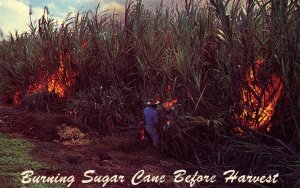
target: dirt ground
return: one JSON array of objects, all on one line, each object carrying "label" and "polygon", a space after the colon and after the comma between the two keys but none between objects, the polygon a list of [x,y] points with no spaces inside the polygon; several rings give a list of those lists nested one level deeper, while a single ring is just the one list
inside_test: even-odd
[{"label": "dirt ground", "polygon": [[[85,171],[90,170],[95,170],[96,175],[124,175],[126,182],[108,185],[105,187],[130,187],[130,180],[135,173],[143,169],[147,174],[158,175],[167,175],[167,180],[163,185],[155,184],[141,184],[137,187],[173,187],[178,185],[173,184],[170,176],[175,170],[184,168],[186,165],[174,160],[155,149],[149,143],[141,142],[137,132],[119,132],[112,136],[106,136],[91,132],[86,132],[78,122],[75,122],[64,115],[45,113],[38,114],[23,110],[5,106],[0,106],[0,132],[12,138],[19,138],[28,140],[36,145],[29,154],[37,161],[45,163],[51,168],[43,169],[38,169],[37,175],[55,175],[59,173],[63,175],[74,175],[76,180],[82,179]],[[76,131],[80,131],[78,138],[61,138],[61,134],[64,127],[75,128]],[[101,187],[101,184],[83,184],[77,180],[71,187]],[[81,138],[80,133],[84,134],[81,141],[77,141]]]},{"label": "dirt ground", "polygon": [[[0,170],[0,181],[1,187],[4,181],[7,185],[3,187],[19,187],[20,183],[20,173],[32,166],[35,175],[52,176],[59,174],[62,176],[68,176],[73,175],[76,180],[70,187],[75,188],[93,188],[104,187],[102,182],[83,184],[81,182],[84,178],[84,173],[89,170],[95,170],[94,176],[103,176],[124,175],[126,180],[122,183],[108,183],[105,187],[183,187],[220,187],[224,188],[229,187],[233,188],[244,187],[255,187],[257,186],[245,185],[225,184],[221,181],[211,184],[197,183],[191,186],[189,183],[174,183],[173,174],[176,170],[185,169],[187,173],[192,175],[195,171],[199,171],[199,174],[211,174],[206,167],[197,167],[190,164],[180,162],[152,147],[150,142],[142,142],[140,139],[139,130],[131,131],[116,131],[113,136],[108,136],[88,129],[82,124],[71,119],[66,115],[46,113],[35,113],[19,108],[15,108],[7,106],[0,106],[0,139],[3,138],[0,144],[0,169],[3,161],[14,159],[23,166],[18,166],[13,161],[4,165],[4,169]],[[136,186],[131,185],[131,178],[140,170],[145,170],[145,175],[156,176],[166,175],[166,180],[162,183],[142,183]],[[30,184],[25,187],[35,188],[36,187],[43,188],[54,187],[47,184],[43,186],[33,186]],[[33,145],[33,147],[29,147],[28,155],[21,150],[24,150],[23,143],[26,145]],[[67,187],[66,184],[58,186],[54,185],[55,187]],[[15,150],[21,151],[10,151],[12,145]],[[3,177],[3,174],[7,174],[12,177]],[[11,140],[11,145],[4,143]],[[33,165],[25,165],[22,163],[29,163]],[[6,169],[14,171],[6,172]],[[18,159],[23,157],[26,159]]]}]

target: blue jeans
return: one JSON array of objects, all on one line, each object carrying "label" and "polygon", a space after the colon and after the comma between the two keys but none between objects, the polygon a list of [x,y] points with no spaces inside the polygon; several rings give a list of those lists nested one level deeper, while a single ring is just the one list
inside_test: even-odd
[{"label": "blue jeans", "polygon": [[154,148],[155,147],[159,146],[158,145],[159,137],[155,128],[154,125],[146,125],[145,128],[152,140]]}]

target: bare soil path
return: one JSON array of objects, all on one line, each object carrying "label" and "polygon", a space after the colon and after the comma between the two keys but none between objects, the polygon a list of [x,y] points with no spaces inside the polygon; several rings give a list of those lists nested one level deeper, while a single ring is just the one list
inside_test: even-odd
[{"label": "bare soil path", "polygon": [[[145,170],[146,174],[157,175],[168,175],[167,180],[163,185],[155,184],[141,184],[137,187],[172,187],[177,186],[172,183],[171,174],[177,169],[182,169],[184,165],[164,155],[147,144],[140,141],[136,133],[123,132],[119,132],[112,136],[105,136],[97,135],[87,137],[90,143],[83,145],[65,145],[57,133],[61,130],[61,126],[80,127],[82,131],[82,125],[74,122],[64,115],[45,113],[34,113],[10,107],[0,106],[0,132],[4,135],[12,139],[23,139],[31,143],[35,146],[30,150],[30,155],[36,161],[47,165],[45,168],[39,168],[34,171],[37,174],[42,175],[53,176],[59,173],[63,175],[74,175],[76,180],[72,187],[101,187],[102,183],[81,184],[84,172],[88,170],[95,170],[95,175],[124,175],[126,181],[122,183],[112,184],[107,184],[106,187],[131,187],[130,181],[133,175],[141,170]],[[29,169],[19,169],[20,173],[24,170],[31,170]]]}]

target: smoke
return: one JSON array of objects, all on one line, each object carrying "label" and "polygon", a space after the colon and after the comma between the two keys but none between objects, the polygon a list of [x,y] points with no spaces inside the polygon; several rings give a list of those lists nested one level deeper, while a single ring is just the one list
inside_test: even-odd
[{"label": "smoke", "polygon": [[[125,15],[125,8],[126,0],[85,0],[85,2],[81,4],[82,8],[81,10],[84,11],[91,10],[89,11],[95,12],[96,8],[98,5],[99,3],[99,11],[109,11],[114,13],[118,15],[121,20],[123,20]],[[161,5],[162,0],[143,0],[142,2],[147,10],[148,9],[154,10]],[[177,2],[179,5],[182,0],[163,0],[163,6],[166,7],[166,6],[171,7],[174,3],[174,6]]]},{"label": "smoke", "polygon": [[[84,9],[89,10],[95,10],[99,2],[100,4],[100,10],[104,11],[105,10],[116,10],[116,12],[120,14],[123,13],[124,13],[125,8],[126,0],[90,0],[84,4]],[[160,5],[162,1],[162,0],[144,0],[142,1],[145,6],[145,8],[150,9],[154,9]],[[163,0],[163,4],[165,6],[171,7],[174,4],[181,4],[181,1],[183,0]]]}]

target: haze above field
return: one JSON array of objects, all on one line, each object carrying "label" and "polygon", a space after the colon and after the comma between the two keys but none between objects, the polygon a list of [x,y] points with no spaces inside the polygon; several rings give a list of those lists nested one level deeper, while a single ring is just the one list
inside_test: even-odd
[{"label": "haze above field", "polygon": [[[79,10],[85,11],[90,10],[94,10],[100,2],[100,11],[109,10],[115,10],[115,12],[122,14],[124,11],[125,0],[0,0],[0,27],[5,37],[10,32],[14,33],[17,29],[19,33],[28,30],[29,16],[29,8],[31,4],[32,8],[32,16],[33,20],[40,18],[43,13],[44,6],[48,6],[50,12],[53,16],[56,19],[60,22],[65,19],[69,12],[76,12]],[[142,0],[146,7],[152,8],[158,6],[162,0]],[[165,0],[165,5],[172,5],[172,0]],[[174,0],[175,3],[181,0]]]}]

